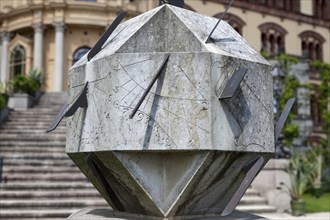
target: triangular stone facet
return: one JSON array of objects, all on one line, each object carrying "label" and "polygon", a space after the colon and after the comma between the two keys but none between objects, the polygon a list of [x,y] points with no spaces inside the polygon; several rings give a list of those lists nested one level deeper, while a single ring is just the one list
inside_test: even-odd
[{"label": "triangular stone facet", "polygon": [[161,7],[159,11],[155,14],[137,31],[129,38],[125,44],[116,51],[116,53],[135,53],[158,52],[207,52],[206,48],[202,44],[179,18],[175,15],[170,7],[166,5],[166,6]]},{"label": "triangular stone facet", "polygon": [[131,174],[133,177],[141,186],[151,198],[154,202],[162,211],[165,216],[175,204],[175,203],[200,167],[207,156],[207,152],[202,153],[200,152],[173,152],[169,153],[133,152],[113,152]]}]

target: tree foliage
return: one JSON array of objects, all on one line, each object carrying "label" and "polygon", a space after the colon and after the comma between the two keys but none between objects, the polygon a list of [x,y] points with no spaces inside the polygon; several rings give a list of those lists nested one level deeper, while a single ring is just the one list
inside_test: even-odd
[{"label": "tree foliage", "polygon": [[[316,69],[320,72],[321,83],[317,89],[318,95],[318,103],[319,109],[321,113],[322,125],[322,129],[326,136],[326,137],[321,139],[320,146],[316,146],[321,150],[318,155],[322,156],[320,160],[324,165],[323,172],[326,172],[330,170],[330,126],[330,79],[330,65],[326,63],[318,61],[311,62],[312,67]],[[325,184],[323,185],[330,185],[330,178],[329,174],[324,175],[319,171],[318,179],[321,179],[320,175],[324,178]]]},{"label": "tree foliage", "polygon": [[[294,57],[285,54],[281,54],[275,58],[279,61],[279,63],[281,68],[285,74],[284,83],[284,88],[281,95],[280,102],[280,111],[284,111],[283,110],[288,100],[294,97],[296,97],[297,89],[302,86],[294,76],[289,74],[290,68],[294,64],[298,63],[298,60]],[[286,123],[283,129],[282,133],[284,136],[283,144],[288,147],[292,147],[293,145],[294,138],[295,138],[299,136],[299,129],[298,125],[293,124],[292,122],[297,116],[297,112],[293,109],[292,109],[289,115]]]},{"label": "tree foliage", "polygon": [[328,134],[330,133],[330,114],[329,110],[330,96],[330,65],[326,63],[318,61],[311,62],[311,66],[319,70],[320,72],[321,83],[318,88],[318,95],[319,93],[318,102],[321,114],[322,122],[322,128],[325,133]]}]

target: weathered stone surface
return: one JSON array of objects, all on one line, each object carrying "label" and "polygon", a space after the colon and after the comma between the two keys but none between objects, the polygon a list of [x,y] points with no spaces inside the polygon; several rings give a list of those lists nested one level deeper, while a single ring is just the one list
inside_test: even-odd
[{"label": "weathered stone surface", "polygon": [[[253,153],[210,151],[151,152],[132,152],[96,151],[93,155],[104,175],[124,207],[126,212],[152,216],[181,216],[194,215],[217,214],[224,209],[245,176],[242,170],[247,164],[258,156],[258,153]],[[104,190],[86,164],[86,153],[68,153],[71,158],[107,201],[113,207],[112,198]],[[271,156],[271,154],[264,154],[266,162]]]},{"label": "weathered stone surface", "polygon": [[[127,213],[122,213],[116,212],[110,209],[84,209],[72,214],[68,219],[75,220],[99,220],[97,219],[106,220],[168,220],[168,218],[151,217],[147,216],[139,215],[134,215]],[[203,216],[192,218],[176,217],[178,218],[169,218],[172,220],[183,220],[187,219],[192,220],[219,220],[221,217],[221,220],[236,220],[240,219],[249,220],[266,220],[267,218],[252,214],[243,212],[236,211],[231,215],[226,217],[214,216]]]},{"label": "weathered stone surface", "polygon": [[34,98],[31,96],[27,94],[23,93],[13,93],[9,98],[8,103],[8,107],[12,109],[26,109],[32,107],[34,102]]},{"label": "weathered stone surface", "polygon": [[[89,108],[85,109],[79,109],[75,116],[69,120],[69,128],[67,147],[67,152],[84,151],[113,150],[163,150],[178,149],[187,150],[192,149],[272,152],[274,144],[273,131],[272,94],[269,90],[272,82],[267,66],[212,53],[171,53],[166,69],[147,96],[135,117],[131,119],[128,117],[165,57],[166,53],[120,53],[86,64],[84,68],[80,67],[71,70],[70,81],[70,102],[74,99],[82,88],[84,82],[77,79],[85,74],[90,83],[88,89],[88,98]],[[235,70],[242,66],[249,68],[247,75],[233,98],[219,102],[218,98],[223,90],[226,83]]]},{"label": "weathered stone surface", "polygon": [[[164,5],[121,24],[104,45],[104,49],[88,63],[85,56],[71,68],[69,76],[69,98],[68,103],[72,103],[87,81],[89,82],[87,95],[88,107],[77,111],[74,116],[67,121],[68,130],[66,151],[72,159],[114,209],[137,214],[160,217],[218,215],[223,211],[245,177],[244,168],[262,154],[265,164],[274,151],[273,101],[272,96],[272,78],[268,62],[249,46],[242,37],[225,22],[221,22],[215,32],[213,42],[206,45],[205,40],[218,20],[171,6]],[[247,68],[248,71],[233,97],[225,100],[218,100],[233,73],[240,68]],[[156,82],[146,96],[134,117],[130,120],[130,115],[168,54],[169,58]],[[106,180],[102,181],[86,162],[87,157],[92,159],[97,171]],[[102,182],[106,181],[108,191]]]}]

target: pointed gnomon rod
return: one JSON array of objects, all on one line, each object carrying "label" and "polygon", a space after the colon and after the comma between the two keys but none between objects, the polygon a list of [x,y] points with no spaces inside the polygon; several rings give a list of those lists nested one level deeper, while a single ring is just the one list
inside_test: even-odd
[{"label": "pointed gnomon rod", "polygon": [[261,169],[264,162],[264,157],[260,156],[248,164],[244,166],[242,170],[245,174],[245,176],[240,185],[231,199],[228,203],[224,210],[222,212],[221,216],[226,216],[231,214],[235,209],[237,205],[254,179]]},{"label": "pointed gnomon rod", "polygon": [[126,15],[128,13],[124,11],[120,13],[109,27],[103,34],[101,37],[94,46],[89,52],[87,56],[88,61],[89,61],[101,50],[103,45],[106,41],[108,38],[117,27]]},{"label": "pointed gnomon rod", "polygon": [[275,135],[274,133],[275,139],[275,144],[278,139],[280,135],[282,129],[285,123],[293,105],[295,101],[295,98],[292,98],[288,100],[283,111],[282,112],[275,127]]},{"label": "pointed gnomon rod", "polygon": [[157,72],[154,76],[153,78],[144,92],[142,96],[137,104],[129,116],[130,119],[132,119],[138,110],[144,100],[152,87],[162,71],[163,67],[164,67],[168,60],[170,55],[168,54],[161,65]]},{"label": "pointed gnomon rod", "polygon": [[70,108],[66,101],[58,114],[57,114],[46,132],[47,133],[52,131],[55,130],[64,117],[69,117],[73,115],[77,110],[79,107],[84,108],[85,108],[88,106],[87,99],[86,95],[87,93],[88,82],[86,82],[84,87],[83,89],[74,100]]},{"label": "pointed gnomon rod", "polygon": [[228,10],[231,6],[234,0],[231,0],[231,1],[227,7],[226,8],[224,13],[223,13],[215,26],[208,36],[205,42],[205,43],[209,43],[209,42],[211,38],[211,36],[221,21],[225,15]]},{"label": "pointed gnomon rod", "polygon": [[248,70],[247,68],[239,68],[241,69],[236,70],[231,77],[227,83],[224,90],[223,91],[219,99],[220,100],[225,99],[232,98],[235,92],[238,88],[240,84]]},{"label": "pointed gnomon rod", "polygon": [[166,0],[168,1],[163,0],[159,0],[159,6],[163,4],[169,4],[179,7],[183,8],[184,6],[184,0]]}]

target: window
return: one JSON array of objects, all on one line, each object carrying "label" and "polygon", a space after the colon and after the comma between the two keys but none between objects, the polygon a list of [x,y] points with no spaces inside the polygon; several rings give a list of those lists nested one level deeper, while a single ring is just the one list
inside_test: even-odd
[{"label": "window", "polygon": [[[229,23],[241,36],[243,32],[243,26],[247,25],[246,24],[242,19],[235,15],[230,13],[226,13],[223,19],[229,21]],[[220,18],[222,15],[222,13],[220,13],[215,15],[212,17]]]},{"label": "window", "polygon": [[81,47],[77,49],[73,54],[72,65],[75,63],[87,53],[92,48],[86,47]]},{"label": "window", "polygon": [[23,46],[22,45],[18,45],[12,50],[10,58],[10,77],[13,78],[18,75],[24,75],[25,73],[25,58],[26,58],[25,54],[25,50]]},{"label": "window", "polygon": [[[300,1],[294,0],[285,0],[281,1],[280,5],[280,9],[285,9],[286,11],[298,13],[300,12]],[[283,5],[282,7],[282,3],[283,1]]]},{"label": "window", "polygon": [[322,61],[323,57],[323,48],[322,46],[325,41],[325,39],[319,34],[315,32],[311,31],[305,31],[298,35],[301,39],[301,44],[302,56],[311,60],[318,60]]},{"label": "window", "polygon": [[285,1],[283,0],[277,0],[276,3],[277,3],[276,7],[280,9],[284,9],[285,7]]},{"label": "window", "polygon": [[275,0],[267,0],[267,2],[268,6],[273,7],[275,6]]},{"label": "window", "polygon": [[330,14],[329,16],[330,10],[330,5],[329,0],[315,0],[313,1],[314,11],[314,15],[318,18],[324,19],[325,20],[329,20],[330,18]]},{"label": "window", "polygon": [[320,109],[318,101],[318,94],[316,93],[317,89],[317,87],[318,86],[314,85],[314,90],[311,96],[310,104],[311,108],[311,116],[314,126],[320,126],[322,122],[322,119],[321,114],[322,116]]},{"label": "window", "polygon": [[261,51],[263,51],[267,52],[271,55],[273,55],[286,52],[285,51],[285,34],[286,36],[287,32],[285,29],[274,23],[267,23],[260,25],[259,28],[261,31]]}]

